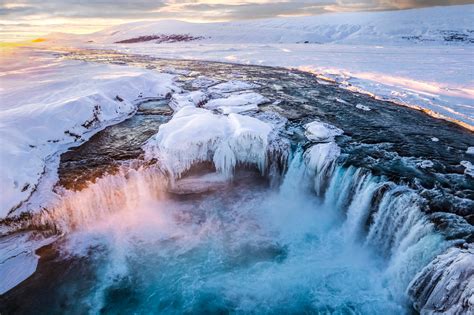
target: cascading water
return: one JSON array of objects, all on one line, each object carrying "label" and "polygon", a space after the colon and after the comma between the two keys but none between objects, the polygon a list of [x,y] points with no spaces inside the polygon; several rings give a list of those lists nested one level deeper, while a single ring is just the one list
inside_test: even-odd
[{"label": "cascading water", "polygon": [[160,170],[155,167],[142,167],[135,168],[122,167],[116,175],[111,175],[98,179],[96,183],[91,183],[86,189],[77,192],[73,191],[66,191],[62,197],[47,210],[32,219],[32,225],[53,227],[64,233],[70,232],[77,229],[82,229],[94,224],[102,219],[121,211],[129,212],[138,211],[147,204],[163,198],[167,181]]},{"label": "cascading water", "polygon": [[[72,257],[89,256],[98,285],[83,287],[79,293],[67,280],[57,290],[82,297],[74,305],[68,305],[68,311],[87,309],[90,313],[126,311],[179,313],[183,310],[191,312],[218,312],[299,313],[307,311],[321,313],[394,314],[408,312],[405,291],[417,272],[447,245],[418,209],[416,194],[405,187],[386,182],[363,171],[336,166],[323,199],[310,192],[315,181],[300,148],[291,157],[284,180],[277,192],[250,178],[228,190],[187,200],[164,198],[166,181],[157,168],[130,169],[100,179],[85,190],[67,194],[55,209],[41,217],[42,222],[53,222],[70,234],[62,249]],[[372,201],[380,188],[389,186],[375,210]],[[336,198],[337,191],[346,193]]]}]

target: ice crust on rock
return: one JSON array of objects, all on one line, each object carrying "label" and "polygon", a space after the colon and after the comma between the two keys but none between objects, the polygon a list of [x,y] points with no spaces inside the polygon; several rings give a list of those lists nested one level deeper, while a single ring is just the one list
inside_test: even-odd
[{"label": "ice crust on rock", "polygon": [[417,166],[418,166],[423,169],[428,168],[430,168],[434,166],[434,163],[430,160],[424,160],[422,161],[418,163],[417,162]]},{"label": "ice crust on rock", "polygon": [[272,130],[271,125],[253,117],[236,114],[230,114],[226,116],[215,114],[206,109],[190,107],[185,107],[177,112],[169,122],[160,126],[159,132],[146,143],[144,147],[146,160],[157,158],[173,179],[177,179],[195,164],[201,162],[212,162],[217,172],[229,179],[233,176],[234,168],[238,163],[256,165],[260,171],[264,172],[267,160],[268,137]]},{"label": "ice crust on rock", "polygon": [[211,93],[216,93],[220,94],[224,93],[228,93],[247,90],[254,89],[260,87],[256,84],[238,80],[232,80],[227,82],[226,82],[215,85],[209,88],[208,91]]},{"label": "ice crust on rock", "polygon": [[197,78],[192,81],[191,86],[194,88],[208,88],[213,85],[217,84],[219,81],[213,78],[212,78],[205,76],[198,76]]},{"label": "ice crust on rock", "polygon": [[360,109],[364,111],[371,111],[371,108],[365,105],[359,104],[358,105],[357,103],[356,108]]},{"label": "ice crust on rock", "polygon": [[233,94],[226,98],[220,98],[211,100],[203,106],[208,109],[217,110],[225,114],[236,113],[255,110],[258,110],[258,105],[268,102],[270,101],[262,95],[258,93],[252,92],[237,94]]},{"label": "ice crust on rock", "polygon": [[193,91],[179,94],[181,93],[176,93],[172,95],[169,105],[174,111],[177,111],[182,108],[188,106],[197,107],[202,104],[207,100],[207,97],[205,93],[201,91]]},{"label": "ice crust on rock", "polygon": [[334,169],[334,164],[337,159],[340,155],[341,151],[338,145],[334,142],[329,142],[327,143],[322,143],[316,144],[305,151],[304,155],[305,161],[307,165],[309,170],[314,173],[314,188],[317,194],[321,195],[327,179],[330,178]]},{"label": "ice crust on rock", "polygon": [[310,141],[317,142],[330,142],[334,141],[334,137],[338,136],[343,134],[343,130],[340,129],[330,124],[318,121],[313,122],[309,123],[304,126],[305,130],[305,135]]},{"label": "ice crust on rock", "polygon": [[471,243],[467,248],[458,248],[454,247],[450,249],[445,253],[437,257],[420,272],[410,284],[408,292],[414,301],[415,308],[422,314],[474,314],[474,247]]},{"label": "ice crust on rock", "polygon": [[461,161],[460,164],[465,168],[464,173],[465,174],[471,177],[474,177],[474,166],[471,162],[467,161]]}]

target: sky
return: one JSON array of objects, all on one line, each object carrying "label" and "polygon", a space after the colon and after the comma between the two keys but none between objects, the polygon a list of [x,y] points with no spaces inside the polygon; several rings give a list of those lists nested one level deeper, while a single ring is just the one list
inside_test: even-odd
[{"label": "sky", "polygon": [[442,5],[450,5],[474,3],[474,0],[324,0],[174,0],[0,0],[0,42],[12,42],[33,39],[52,32],[63,32],[83,34],[100,30],[108,26],[142,20],[175,19],[198,22],[210,22],[288,16],[313,15],[328,12],[363,11],[397,10]]}]

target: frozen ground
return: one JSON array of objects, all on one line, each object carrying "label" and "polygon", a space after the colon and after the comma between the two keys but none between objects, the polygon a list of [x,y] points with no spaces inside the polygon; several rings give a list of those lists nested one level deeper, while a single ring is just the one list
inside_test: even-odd
[{"label": "frozen ground", "polygon": [[[474,5],[465,5],[400,11],[365,13],[335,13],[316,16],[293,18],[281,18],[223,23],[195,24],[176,21],[140,22],[116,26],[94,34],[74,37],[62,34],[53,34],[47,44],[116,49],[120,51],[169,58],[182,58],[289,67],[313,72],[321,76],[338,81],[343,87],[372,94],[378,97],[425,110],[431,115],[454,121],[474,130],[474,49],[474,23],[472,17],[474,13]],[[178,43],[158,43],[154,40],[129,44],[113,44],[119,40],[157,35],[189,34],[200,39]]]},{"label": "frozen ground", "polygon": [[[2,56],[0,83],[0,138],[1,142],[0,153],[0,184],[2,191],[0,199],[0,218],[4,217],[29,197],[39,186],[40,179],[48,173],[48,166],[58,163],[58,154],[70,147],[78,145],[106,126],[123,120],[135,111],[137,101],[147,97],[163,97],[174,89],[173,75],[153,73],[146,70],[107,65],[91,64],[75,61],[60,61],[49,54],[19,52]],[[55,167],[51,167],[52,173],[55,173]]]}]

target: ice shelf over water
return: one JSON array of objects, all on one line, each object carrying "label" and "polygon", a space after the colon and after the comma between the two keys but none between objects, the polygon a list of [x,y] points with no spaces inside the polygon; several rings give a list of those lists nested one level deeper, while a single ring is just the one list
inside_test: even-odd
[{"label": "ice shelf over water", "polygon": [[195,164],[201,162],[212,162],[218,172],[223,174],[227,178],[231,178],[235,167],[239,163],[255,165],[263,172],[266,167],[268,138],[272,129],[271,125],[253,117],[232,113],[227,116],[217,115],[206,109],[190,107],[184,107],[176,113],[168,123],[161,125],[157,134],[150,139],[144,147],[147,159],[157,158],[166,168],[170,175],[174,178],[178,178]]}]

